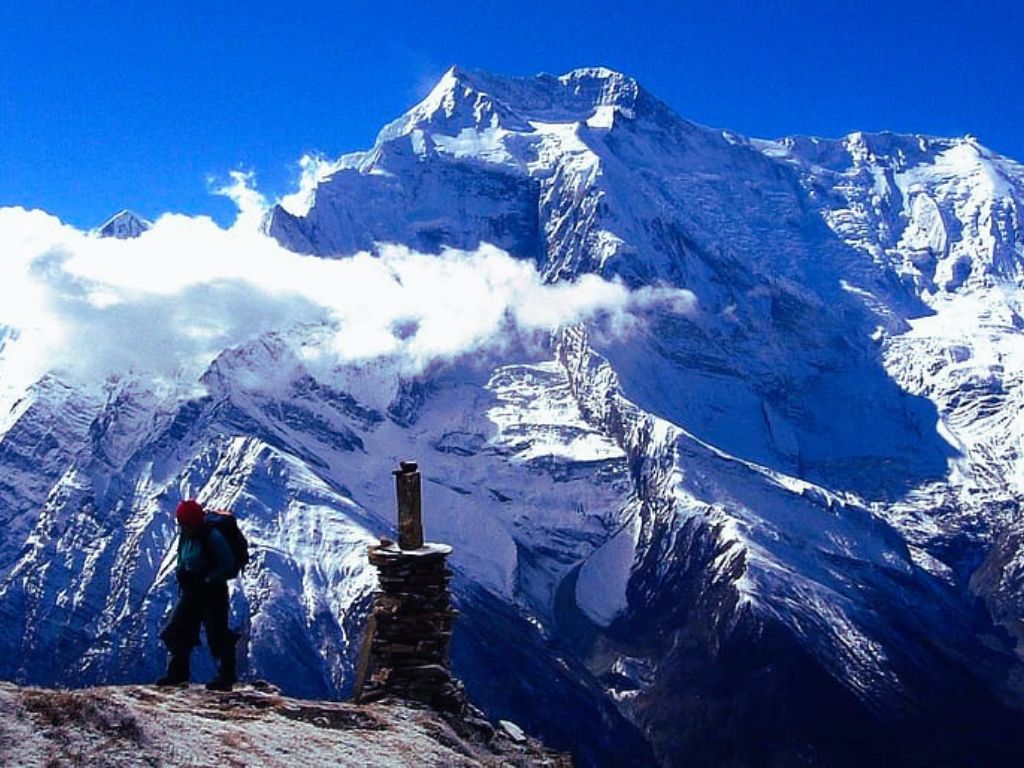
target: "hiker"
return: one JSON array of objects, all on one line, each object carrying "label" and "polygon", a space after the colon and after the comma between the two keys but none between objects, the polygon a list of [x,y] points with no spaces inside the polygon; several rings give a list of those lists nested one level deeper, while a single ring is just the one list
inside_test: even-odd
[{"label": "hiker", "polygon": [[199,624],[205,625],[207,643],[214,658],[219,661],[219,672],[206,686],[207,690],[230,691],[236,680],[235,646],[239,636],[228,627],[229,606],[227,580],[237,575],[241,566],[229,540],[218,523],[218,517],[230,518],[236,534],[237,528],[232,515],[225,513],[206,514],[198,502],[190,499],[178,503],[176,517],[180,530],[178,542],[176,575],[179,586],[178,599],[160,635],[168,650],[167,672],[155,683],[160,686],[170,686],[188,682],[190,675],[190,655],[193,647],[199,645]]}]

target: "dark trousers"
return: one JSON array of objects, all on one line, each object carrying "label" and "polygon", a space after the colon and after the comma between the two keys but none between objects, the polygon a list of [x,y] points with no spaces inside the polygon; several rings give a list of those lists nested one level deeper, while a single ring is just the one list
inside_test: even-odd
[{"label": "dark trousers", "polygon": [[213,656],[219,660],[233,652],[239,636],[228,627],[229,604],[227,584],[180,586],[178,600],[160,634],[171,655],[188,655],[193,647],[199,645],[200,624],[205,627],[207,642]]}]

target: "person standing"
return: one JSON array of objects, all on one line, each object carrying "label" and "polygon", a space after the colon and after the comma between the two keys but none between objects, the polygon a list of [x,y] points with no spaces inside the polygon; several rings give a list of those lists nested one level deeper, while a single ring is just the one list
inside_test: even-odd
[{"label": "person standing", "polygon": [[192,648],[198,645],[200,624],[204,625],[209,649],[219,664],[218,674],[205,686],[209,690],[230,691],[236,681],[235,645],[240,636],[228,627],[229,607],[227,581],[239,572],[230,544],[212,519],[216,514],[208,516],[196,500],[190,499],[178,503],[175,516],[180,530],[178,541],[176,575],[179,587],[177,601],[160,634],[168,652],[166,673],[155,682],[159,686],[171,686],[189,682],[190,675],[190,657]]}]

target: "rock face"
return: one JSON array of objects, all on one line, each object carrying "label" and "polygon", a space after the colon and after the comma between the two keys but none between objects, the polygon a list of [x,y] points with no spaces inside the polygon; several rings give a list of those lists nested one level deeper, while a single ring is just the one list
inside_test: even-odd
[{"label": "rock face", "polygon": [[502,727],[485,734],[432,711],[395,702],[367,706],[293,699],[279,695],[272,689],[245,688],[229,694],[212,695],[193,688],[168,691],[131,686],[58,691],[0,684],[0,761],[5,765],[40,766],[102,765],[106,766],[179,765],[219,767],[224,765],[297,766],[458,766],[467,768],[510,764],[569,768],[570,757],[546,750],[534,741],[509,735]]},{"label": "rock face", "polygon": [[422,459],[431,538],[452,543],[453,600],[461,615],[452,642],[452,668],[480,707],[592,765],[1012,765],[1023,746],[1019,502],[1024,495],[1024,168],[973,140],[887,134],[759,141],[687,122],[625,75],[596,68],[537,78],[507,78],[452,69],[422,103],[382,130],[373,148],[333,162],[307,201],[272,210],[265,230],[294,250],[334,259],[385,241],[430,251],[495,242],[557,283],[596,273],[645,292],[669,285],[695,294],[691,310],[646,309],[626,337],[582,327],[563,328],[545,348],[453,362],[412,378],[378,365],[315,374],[280,333],[223,352],[201,379],[202,394],[170,398],[129,372],[92,392],[46,376],[0,422],[0,678],[77,685],[152,678],[163,656],[155,633],[172,598],[168,560],[174,503],[186,494],[235,511],[255,546],[254,561],[231,596],[246,639],[243,672],[275,681],[293,695],[347,696],[375,583],[365,548],[391,529],[393,493],[386,470],[397,455]]}]

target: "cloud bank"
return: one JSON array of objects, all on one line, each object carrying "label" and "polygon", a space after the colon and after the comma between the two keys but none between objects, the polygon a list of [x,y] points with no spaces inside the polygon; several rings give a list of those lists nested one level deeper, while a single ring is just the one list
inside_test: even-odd
[{"label": "cloud bank", "polygon": [[415,374],[436,360],[450,360],[544,334],[566,324],[598,320],[613,332],[626,332],[635,322],[634,314],[655,305],[686,314],[695,307],[692,294],[674,289],[629,290],[621,284],[587,274],[574,283],[544,284],[532,265],[486,244],[475,251],[446,250],[439,255],[421,254],[400,246],[381,245],[379,251],[333,260],[292,253],[258,231],[257,225],[265,205],[245,174],[237,174],[223,191],[239,205],[238,221],[224,230],[207,218],[167,214],[158,219],[152,229],[133,240],[104,239],[68,226],[46,213],[15,208],[0,208],[0,380],[7,391],[18,391],[51,370],[88,382],[127,372],[194,384],[219,353],[273,331],[287,334],[315,327],[316,344],[304,343],[300,355],[336,366],[387,358],[404,373]]}]

